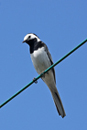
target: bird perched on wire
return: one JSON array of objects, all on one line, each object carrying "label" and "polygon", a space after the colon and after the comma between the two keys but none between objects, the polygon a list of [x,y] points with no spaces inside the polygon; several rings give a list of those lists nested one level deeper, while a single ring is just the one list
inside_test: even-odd
[{"label": "bird perched on wire", "polygon": [[[30,47],[30,53],[31,59],[36,70],[38,74],[41,74],[43,72],[49,67],[53,64],[52,58],[47,46],[46,45],[46,44],[41,41],[37,35],[33,33],[31,33],[27,34],[24,38],[23,43],[26,42]],[[55,71],[53,67],[52,69],[48,71],[45,75],[41,77],[42,79],[47,85],[50,90],[55,104],[58,112],[59,114],[60,116],[61,114],[62,118],[65,116],[66,116],[63,105],[58,92],[57,90],[56,83]]]}]

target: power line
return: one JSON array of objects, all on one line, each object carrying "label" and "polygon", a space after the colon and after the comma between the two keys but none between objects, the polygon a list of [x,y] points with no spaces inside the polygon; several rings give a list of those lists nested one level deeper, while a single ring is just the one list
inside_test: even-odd
[{"label": "power line", "polygon": [[77,46],[63,57],[55,63],[48,68],[42,73],[32,81],[20,90],[8,99],[0,105],[0,109],[1,108],[10,101],[18,95],[27,88],[40,78],[41,78],[43,74],[47,73],[47,72],[58,64],[70,55],[80,47],[87,42],[87,39],[84,40],[84,41]]}]

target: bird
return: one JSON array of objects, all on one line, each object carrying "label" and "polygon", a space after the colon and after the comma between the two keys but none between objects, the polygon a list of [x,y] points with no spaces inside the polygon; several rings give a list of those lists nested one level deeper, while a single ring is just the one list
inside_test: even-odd
[{"label": "bird", "polygon": [[[41,74],[42,73],[49,67],[53,64],[53,61],[50,53],[46,44],[42,41],[40,39],[35,33],[28,33],[27,36],[26,34],[22,43],[27,43],[29,45],[30,51],[30,56],[34,66],[38,74]],[[56,80],[55,71],[53,67],[51,70],[50,70],[41,77],[44,82],[45,82],[49,89],[53,98],[55,105],[59,114],[63,119],[66,115],[61,99],[58,91],[56,85]]]}]

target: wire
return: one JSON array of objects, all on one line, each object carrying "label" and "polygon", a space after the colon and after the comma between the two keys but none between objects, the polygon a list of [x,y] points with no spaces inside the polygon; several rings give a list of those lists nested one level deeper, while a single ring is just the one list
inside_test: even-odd
[{"label": "wire", "polygon": [[87,39],[84,40],[84,41],[77,46],[63,57],[55,63],[48,68],[42,73],[32,81],[20,90],[8,99],[0,105],[0,109],[1,108],[9,102],[23,91],[26,89],[36,81],[40,78],[41,78],[43,74],[47,73],[47,72],[58,64],[70,55],[80,47],[87,42]]}]

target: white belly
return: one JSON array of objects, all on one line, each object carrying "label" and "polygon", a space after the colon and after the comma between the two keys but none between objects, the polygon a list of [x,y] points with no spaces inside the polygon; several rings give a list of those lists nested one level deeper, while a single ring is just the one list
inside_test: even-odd
[{"label": "white belly", "polygon": [[[49,60],[48,56],[44,50],[44,48],[40,48],[40,49],[37,50],[39,51],[35,51],[33,52],[35,53],[31,54],[31,58],[34,66],[38,74],[40,74],[44,71],[49,67],[51,66],[50,60]],[[54,77],[52,70],[51,70],[47,72],[42,78],[49,88],[51,89],[53,89],[51,88],[55,86],[55,82]]]},{"label": "white belly", "polygon": [[44,47],[43,47],[39,49],[33,52],[35,53],[31,54],[31,58],[34,66],[36,70],[38,73],[39,74],[40,74],[51,65],[50,61],[45,51],[44,52]]}]

